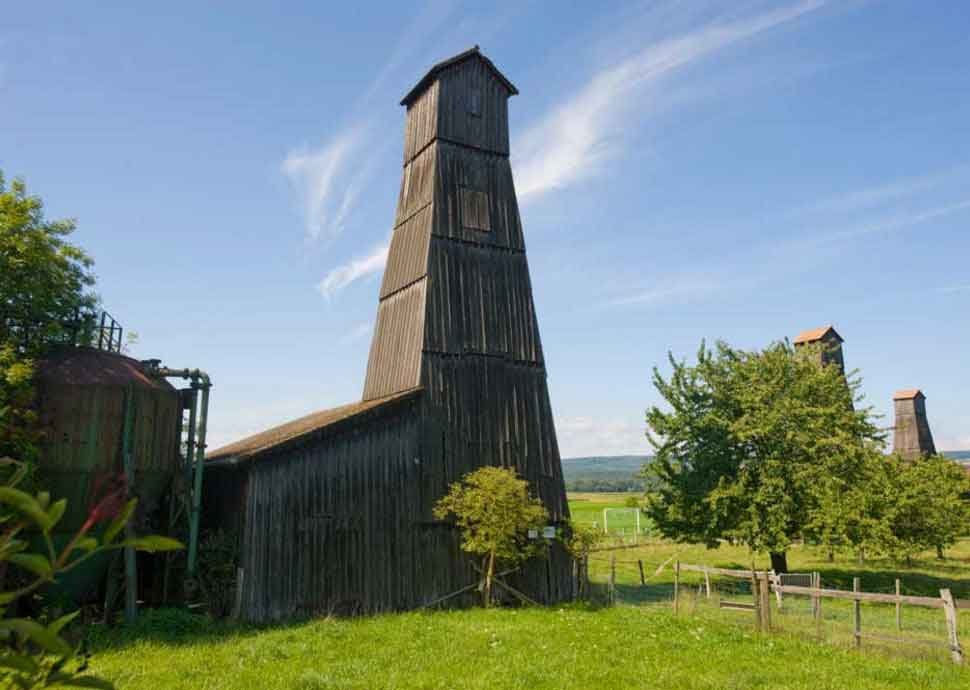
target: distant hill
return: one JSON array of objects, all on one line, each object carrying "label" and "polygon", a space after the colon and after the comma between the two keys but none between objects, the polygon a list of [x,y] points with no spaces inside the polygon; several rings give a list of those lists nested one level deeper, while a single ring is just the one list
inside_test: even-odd
[{"label": "distant hill", "polygon": [[603,456],[568,458],[561,459],[567,491],[611,492],[620,491],[643,491],[643,481],[637,476],[643,464],[649,462],[652,456]]},{"label": "distant hill", "polygon": [[[640,491],[644,490],[643,480],[638,476],[642,466],[650,461],[653,456],[647,455],[634,455],[630,456],[599,456],[568,458],[562,458],[563,472],[567,490],[577,492],[599,492]],[[947,451],[943,454],[970,466],[970,449],[959,451]]]}]

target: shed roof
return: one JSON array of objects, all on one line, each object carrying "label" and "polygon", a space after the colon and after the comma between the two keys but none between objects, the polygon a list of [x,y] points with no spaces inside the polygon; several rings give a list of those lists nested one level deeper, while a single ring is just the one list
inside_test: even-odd
[{"label": "shed roof", "polygon": [[402,99],[399,105],[408,106],[432,83],[439,73],[448,68],[469,59],[477,57],[486,65],[493,74],[508,90],[511,96],[519,93],[517,89],[495,66],[488,58],[481,53],[479,46],[475,45],[474,47],[434,65]]},{"label": "shed roof", "polygon": [[815,342],[822,340],[830,333],[836,337],[840,343],[845,341],[830,324],[822,327],[801,332],[793,341],[794,344],[801,344]]},{"label": "shed roof", "polygon": [[905,389],[896,392],[893,397],[894,400],[901,400],[914,399],[920,396],[925,397],[925,396],[920,389],[912,388],[914,389]]},{"label": "shed roof", "polygon": [[335,431],[346,423],[353,423],[368,413],[387,409],[397,402],[417,396],[423,389],[415,388],[410,390],[371,400],[341,406],[315,412],[219,448],[205,455],[207,462],[225,461],[231,464],[254,457],[279,448],[284,445],[325,429]]}]

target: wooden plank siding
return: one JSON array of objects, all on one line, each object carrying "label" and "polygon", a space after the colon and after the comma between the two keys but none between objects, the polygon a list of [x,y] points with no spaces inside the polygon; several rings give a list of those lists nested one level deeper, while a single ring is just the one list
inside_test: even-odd
[{"label": "wooden plank siding", "polygon": [[244,572],[242,597],[244,617],[255,621],[278,620],[296,616],[332,612],[363,613],[410,608],[423,600],[426,593],[417,571],[425,554],[415,548],[413,532],[421,520],[419,416],[412,405],[389,417],[371,421],[366,426],[293,450],[278,458],[265,458],[252,464],[242,565]]},{"label": "wooden plank siding", "polygon": [[363,399],[370,400],[413,388],[420,384],[420,374],[425,312],[425,279],[419,281],[382,299],[378,308],[378,314],[368,362]]},{"label": "wooden plank siding", "polygon": [[[473,52],[440,71],[424,92],[413,93],[408,108],[401,189],[363,398],[387,395],[415,385],[413,362],[420,356],[418,379],[424,391],[424,405],[438,470],[426,479],[430,505],[464,474],[484,465],[513,466],[536,490],[557,525],[569,518],[521,223],[509,160],[507,102],[511,86],[488,61]],[[571,596],[570,567],[565,554],[557,546],[552,560],[521,575],[522,584],[534,599],[556,601]]]}]

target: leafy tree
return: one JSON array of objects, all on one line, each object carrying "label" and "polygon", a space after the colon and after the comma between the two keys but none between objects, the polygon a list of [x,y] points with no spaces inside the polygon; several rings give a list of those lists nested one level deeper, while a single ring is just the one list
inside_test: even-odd
[{"label": "leafy tree", "polygon": [[935,549],[939,558],[943,557],[944,549],[953,545],[959,536],[965,533],[970,525],[970,508],[967,503],[970,484],[965,471],[960,465],[941,455],[937,455],[910,461],[894,455],[886,458],[886,484],[892,492],[892,500],[886,513],[887,528],[879,544],[883,552],[898,558],[905,557],[909,561],[913,554],[924,550]]},{"label": "leafy tree", "polygon": [[884,440],[869,408],[854,410],[853,402],[860,385],[858,378],[846,379],[836,365],[823,365],[816,349],[809,347],[795,351],[788,342],[778,342],[759,352],[740,351],[718,341],[713,351],[702,344],[694,366],[670,358],[672,373],[666,380],[655,367],[652,381],[670,409],[654,406],[647,411],[648,437],[657,452],[654,461],[644,468],[645,479],[657,488],[647,496],[647,512],[664,535],[681,541],[702,542],[713,548],[723,539],[744,543],[754,551],[771,553],[773,569],[787,571],[785,551],[818,514],[826,496],[855,484]]},{"label": "leafy tree", "polygon": [[11,344],[29,357],[48,344],[65,338],[80,312],[95,306],[97,297],[91,290],[94,283],[91,258],[81,249],[67,241],[77,225],[73,220],[50,221],[45,218],[43,203],[39,197],[28,195],[23,180],[14,180],[8,188],[0,172],[0,341]]},{"label": "leafy tree", "polygon": [[84,251],[66,240],[76,227],[73,220],[48,221],[44,215],[43,203],[38,197],[29,195],[22,180],[14,180],[8,187],[0,171],[0,456],[11,455],[29,463],[35,460],[37,438],[34,415],[31,409],[33,362],[50,344],[76,338],[85,343],[93,323],[92,311],[98,299],[91,289],[94,283],[91,260]]},{"label": "leafy tree", "polygon": [[527,482],[517,476],[513,469],[486,466],[465,475],[459,482],[455,482],[435,506],[434,514],[437,519],[444,520],[453,516],[462,534],[462,550],[481,558],[483,603],[487,608],[490,604],[492,587],[497,565],[515,566],[534,556],[544,554],[544,543],[537,539],[529,539],[529,530],[541,530],[548,520],[547,512],[539,500],[530,495]]},{"label": "leafy tree", "polygon": [[[52,502],[46,491],[33,495],[19,488],[28,473],[27,465],[0,457],[0,466],[7,470],[8,479],[0,485],[0,506],[7,509],[0,521],[0,567],[13,566],[29,576],[29,580],[16,589],[0,591],[0,681],[3,687],[29,688],[59,686],[112,688],[110,683],[87,674],[87,656],[64,640],[60,633],[78,614],[74,612],[45,625],[31,618],[16,617],[12,610],[17,601],[56,581],[59,575],[68,572],[99,554],[128,547],[148,551],[163,551],[183,548],[179,542],[165,537],[152,536],[123,540],[123,529],[136,507],[136,498],[126,502],[124,483],[116,486],[93,505],[82,528],[60,551],[56,550],[50,534],[65,513],[67,502],[63,499]],[[94,528],[103,523],[108,523],[103,532],[96,537]],[[31,543],[42,543],[42,552],[31,551]]]}]

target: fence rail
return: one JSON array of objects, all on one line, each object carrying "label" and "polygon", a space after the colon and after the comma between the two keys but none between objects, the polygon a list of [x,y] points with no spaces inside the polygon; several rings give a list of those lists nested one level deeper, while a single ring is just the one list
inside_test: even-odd
[{"label": "fence rail", "polygon": [[811,599],[812,614],[817,630],[821,631],[822,599],[848,600],[853,602],[853,635],[856,648],[860,647],[863,639],[871,639],[886,642],[941,645],[937,642],[907,637],[892,637],[862,632],[861,603],[896,604],[896,629],[901,629],[901,607],[905,605],[944,610],[947,640],[943,645],[948,648],[954,663],[963,664],[963,653],[958,634],[958,609],[970,609],[970,600],[955,600],[949,589],[941,589],[939,597],[904,595],[900,593],[900,582],[896,579],[896,594],[861,591],[859,577],[853,578],[853,591],[822,587],[819,572],[799,574],[801,581],[808,579],[812,586],[783,584],[781,575],[768,571],[730,569],[682,563],[676,561],[673,566],[674,578],[674,612],[678,613],[682,571],[704,574],[704,582],[697,593],[706,592],[706,598],[711,599],[711,575],[750,581],[752,602],[718,601],[718,608],[754,612],[756,629],[770,632],[772,628],[771,615],[771,592],[776,594],[779,613],[782,613],[783,595],[805,596]]}]

